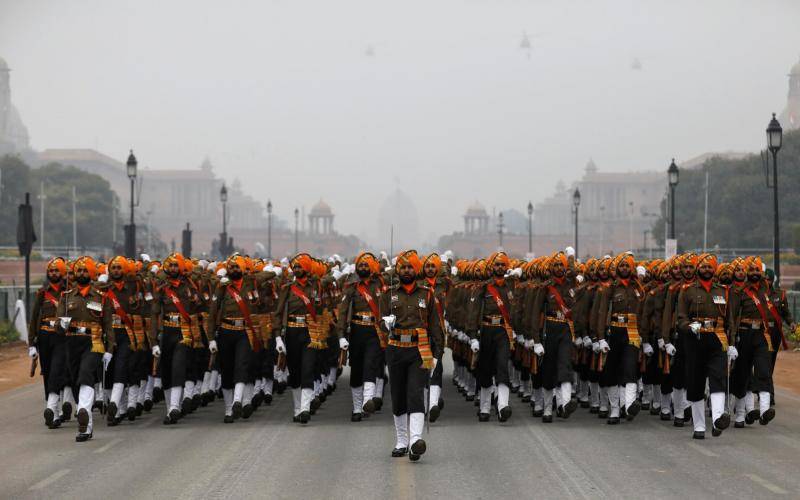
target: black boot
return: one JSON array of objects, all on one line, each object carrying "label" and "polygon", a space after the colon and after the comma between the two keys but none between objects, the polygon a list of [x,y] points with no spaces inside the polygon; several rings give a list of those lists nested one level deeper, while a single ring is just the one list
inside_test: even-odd
[{"label": "black boot", "polygon": [[414,462],[419,460],[426,450],[426,444],[423,439],[419,439],[414,443],[411,446],[409,450],[409,457],[410,461]]},{"label": "black boot", "polygon": [[771,407],[767,410],[760,416],[759,421],[760,425],[767,425],[770,421],[774,419],[775,415],[775,410]]},{"label": "black boot", "polygon": [[62,414],[61,419],[63,422],[67,422],[71,420],[72,416],[72,410],[73,412],[72,404],[69,402],[64,402],[62,405]]},{"label": "black boot", "polygon": [[408,448],[396,448],[392,450],[391,456],[394,458],[399,458],[404,456],[408,454]]},{"label": "black boot", "polygon": [[234,402],[232,408],[232,415],[234,419],[235,420],[236,420],[242,417],[243,408],[241,402]]},{"label": "black boot", "polygon": [[440,408],[435,405],[430,408],[429,413],[429,419],[431,423],[435,422],[438,418],[440,414]]},{"label": "black boot", "polygon": [[106,417],[108,426],[114,426],[118,425],[116,418],[117,411],[117,407],[114,402],[110,402],[106,408]]}]

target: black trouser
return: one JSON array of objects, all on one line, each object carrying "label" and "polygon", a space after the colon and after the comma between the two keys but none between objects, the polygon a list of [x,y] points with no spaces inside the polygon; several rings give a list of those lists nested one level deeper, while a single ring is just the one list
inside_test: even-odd
[{"label": "black trouser", "polygon": [[168,389],[174,387],[183,387],[186,380],[188,347],[181,342],[183,338],[181,333],[180,328],[168,327],[164,326],[161,337],[160,346],[161,351],[160,362],[160,371],[163,389]]},{"label": "black trouser", "polygon": [[[683,338],[676,332],[673,332],[672,339],[672,343],[676,350],[675,354],[671,359],[671,363],[669,378],[670,384],[666,386],[676,389],[682,389],[686,388],[686,356]],[[662,387],[664,384],[662,381]]]},{"label": "black trouser", "polygon": [[432,373],[430,381],[430,385],[435,385],[441,387],[443,378],[443,364],[441,358],[437,358],[437,363]]},{"label": "black trouser", "polygon": [[771,362],[770,366],[769,391],[772,396],[771,401],[774,402],[774,390],[773,377],[775,366],[777,361],[778,353],[782,344],[783,339],[781,333],[779,332],[774,327],[770,329],[773,351],[769,353]]},{"label": "black trouser", "polygon": [[317,350],[309,348],[310,338],[307,327],[299,328],[289,327],[286,331],[285,340],[286,352],[286,364],[289,372],[288,381],[288,386],[294,389],[299,388],[304,388],[313,389],[315,377]]},{"label": "black trouser", "polygon": [[229,330],[222,326],[218,330],[216,338],[218,346],[218,358],[220,367],[221,379],[221,387],[224,389],[233,389],[236,383],[247,383],[248,379],[252,357],[252,350],[245,330]]},{"label": "black trouser", "polygon": [[738,398],[743,398],[748,390],[754,392],[769,391],[771,376],[771,359],[764,333],[761,329],[755,330],[748,328],[740,328],[737,334],[736,347],[738,354],[731,372],[731,393]]},{"label": "black trouser", "polygon": [[572,340],[568,324],[547,320],[543,337],[544,354],[540,368],[542,375],[542,387],[546,390],[551,390],[562,382],[572,382],[571,354]]},{"label": "black trouser", "polygon": [[428,370],[422,368],[422,360],[417,347],[397,347],[389,345],[386,350],[386,360],[389,372],[391,397],[392,401],[392,411],[395,416],[411,413],[421,413],[425,411],[424,396],[424,391],[427,385]]},{"label": "black trouser", "polygon": [[116,344],[112,359],[107,366],[105,381],[105,389],[111,389],[114,383],[121,383],[125,385],[133,383],[138,383],[138,379],[134,381],[134,373],[133,352],[127,332],[123,329],[114,328],[114,332]]},{"label": "black trouser", "polygon": [[480,335],[479,344],[480,346],[477,367],[477,377],[481,388],[488,388],[492,386],[494,377],[494,383],[509,385],[508,362],[510,354],[510,346],[505,329],[501,326],[483,326]]},{"label": "black trouser", "polygon": [[349,344],[350,386],[354,388],[362,386],[364,382],[370,382],[375,383],[380,373],[382,353],[379,339],[374,327],[351,323],[351,327]]},{"label": "black trouser", "polygon": [[588,382],[590,377],[590,365],[592,350],[591,348],[581,347],[577,349],[577,356],[576,371],[578,372],[579,380],[584,382]]},{"label": "black trouser", "polygon": [[275,341],[272,337],[267,344],[266,348],[262,350],[263,356],[261,360],[261,377],[265,378],[268,380],[274,380],[274,365],[276,360],[275,351]]},{"label": "black trouser", "polygon": [[52,332],[40,331],[38,336],[36,345],[39,356],[40,372],[43,380],[45,399],[49,393],[59,393],[68,383],[66,360],[66,341],[64,336]]},{"label": "black trouser", "polygon": [[722,349],[722,345],[714,333],[700,333],[699,337],[692,332],[684,336],[684,344],[686,359],[686,378],[687,400],[691,402],[701,401],[705,398],[706,380],[708,378],[709,393],[726,392],[727,382],[727,373],[726,369],[727,359],[727,353]]},{"label": "black trouser", "polygon": [[627,329],[622,327],[616,327],[612,326],[606,339],[610,349],[607,355],[605,367],[600,377],[600,386],[607,387],[637,382],[639,373],[638,364],[639,349],[629,343]]},{"label": "black trouser", "polygon": [[148,368],[150,365],[151,352],[145,348],[144,350],[136,351],[132,353],[133,358],[132,362],[133,366],[133,371],[134,377],[131,382],[133,384],[137,384],[141,381],[147,379],[148,372]]},{"label": "black trouser", "polygon": [[207,347],[193,348],[195,361],[196,370],[195,374],[196,376],[194,380],[202,380],[205,372],[209,371],[209,367],[210,357],[211,354]]},{"label": "black trouser", "polygon": [[661,378],[659,364],[659,351],[655,350],[651,356],[647,357],[644,374],[642,376],[642,380],[643,384],[648,385],[659,384]]},{"label": "black trouser", "polygon": [[102,353],[96,353],[92,352],[92,342],[90,336],[68,336],[65,343],[66,349],[65,355],[70,384],[74,389],[84,385],[93,387],[98,381],[98,374],[101,368]]}]

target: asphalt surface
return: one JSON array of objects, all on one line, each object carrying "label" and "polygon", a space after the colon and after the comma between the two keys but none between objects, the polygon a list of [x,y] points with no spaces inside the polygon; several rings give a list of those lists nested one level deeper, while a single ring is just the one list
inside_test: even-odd
[{"label": "asphalt surface", "polygon": [[478,423],[473,404],[465,402],[445,375],[446,408],[424,437],[429,450],[418,463],[390,457],[394,436],[388,393],[383,412],[357,424],[349,421],[351,404],[346,370],[337,390],[305,428],[291,422],[291,397],[287,391],[268,407],[263,406],[248,420],[224,426],[221,401],[199,410],[173,426],[162,426],[163,403],[137,421],[109,429],[95,412],[94,440],[75,444],[75,420],[54,431],[44,427],[42,416],[43,407],[41,385],[28,386],[0,395],[0,498],[436,498],[739,498],[800,498],[800,475],[796,474],[800,443],[800,397],[778,390],[777,418],[766,427],[731,428],[715,439],[708,430],[705,441],[691,440],[691,427],[677,428],[643,412],[632,422],[611,427],[581,408],[568,420],[545,424],[531,417],[529,407],[513,397],[514,414],[508,423]]}]

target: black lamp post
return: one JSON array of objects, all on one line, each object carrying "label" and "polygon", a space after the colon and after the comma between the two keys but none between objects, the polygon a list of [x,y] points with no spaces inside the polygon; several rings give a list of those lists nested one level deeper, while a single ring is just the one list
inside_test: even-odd
[{"label": "black lamp post", "polygon": [[294,226],[294,251],[295,255],[299,252],[298,237],[298,228],[299,214],[299,210],[295,207],[294,214],[295,223]]},{"label": "black lamp post", "polygon": [[579,249],[578,242],[579,244],[578,233],[578,218],[579,212],[578,212],[581,199],[581,195],[577,186],[573,194],[573,203],[575,216],[574,225],[574,243],[576,260],[579,255],[578,251]]},{"label": "black lamp post", "polygon": [[224,183],[220,190],[220,200],[222,204],[222,232],[220,236],[220,244],[219,248],[222,258],[225,258],[228,254],[227,216],[227,210],[228,192],[225,184]]},{"label": "black lamp post", "polygon": [[273,207],[270,199],[267,203],[268,223],[268,245],[267,249],[268,259],[272,259],[271,248],[271,236],[272,214],[272,209]]},{"label": "black lamp post", "polygon": [[532,254],[532,216],[534,208],[530,200],[527,206],[528,220],[528,240],[529,245],[528,252]]},{"label": "black lamp post", "polygon": [[780,284],[780,261],[779,228],[779,209],[778,186],[777,154],[782,146],[782,128],[773,112],[771,121],[770,121],[766,130],[768,147],[773,157],[773,186],[774,208],[774,267],[776,284]]},{"label": "black lamp post", "polygon": [[135,183],[137,175],[138,162],[131,149],[126,165],[126,169],[130,182],[130,224],[126,227],[125,240],[125,252],[128,258],[132,259],[136,257],[136,232],[134,220],[135,192]]},{"label": "black lamp post", "polygon": [[675,187],[677,186],[679,178],[679,170],[673,158],[668,170],[668,182],[670,191],[670,239],[675,239]]}]

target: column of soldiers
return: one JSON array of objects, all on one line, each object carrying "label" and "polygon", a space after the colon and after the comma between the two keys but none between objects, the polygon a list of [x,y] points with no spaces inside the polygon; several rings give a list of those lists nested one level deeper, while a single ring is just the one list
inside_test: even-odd
[{"label": "column of soldiers", "polygon": [[44,422],[51,429],[76,417],[79,443],[93,437],[93,409],[102,413],[109,427],[133,421],[164,400],[164,425],[173,425],[196,410],[221,398],[225,424],[247,418],[289,387],[295,423],[307,424],[334,390],[344,365],[350,364],[351,421],[358,422],[381,410],[385,383],[388,379],[397,440],[392,455],[418,460],[427,448],[421,434],[425,421],[436,422],[444,410],[442,358],[446,345],[452,352],[454,386],[476,409],[478,422],[511,419],[514,393],[544,424],[568,418],[580,407],[613,425],[632,420],[643,410],[678,427],[692,423],[695,438],[704,439],[708,413],[713,437],[731,426],[766,425],[775,417],[772,377],[778,350],[785,345],[784,325],[795,328],[784,295],[757,256],[720,264],[712,254],[686,254],[663,260],[636,261],[631,252],[579,262],[571,247],[551,255],[520,262],[499,251],[484,259],[454,261],[451,253],[419,255],[411,249],[394,258],[363,252],[349,265],[336,255],[325,261],[304,253],[277,263],[236,254],[223,261],[192,260],[174,252],[159,263],[146,255],[135,261],[118,255],[103,264],[85,256],[70,262],[58,257],[47,263],[47,279],[34,300],[30,326],[30,356],[39,359],[44,385]]}]

